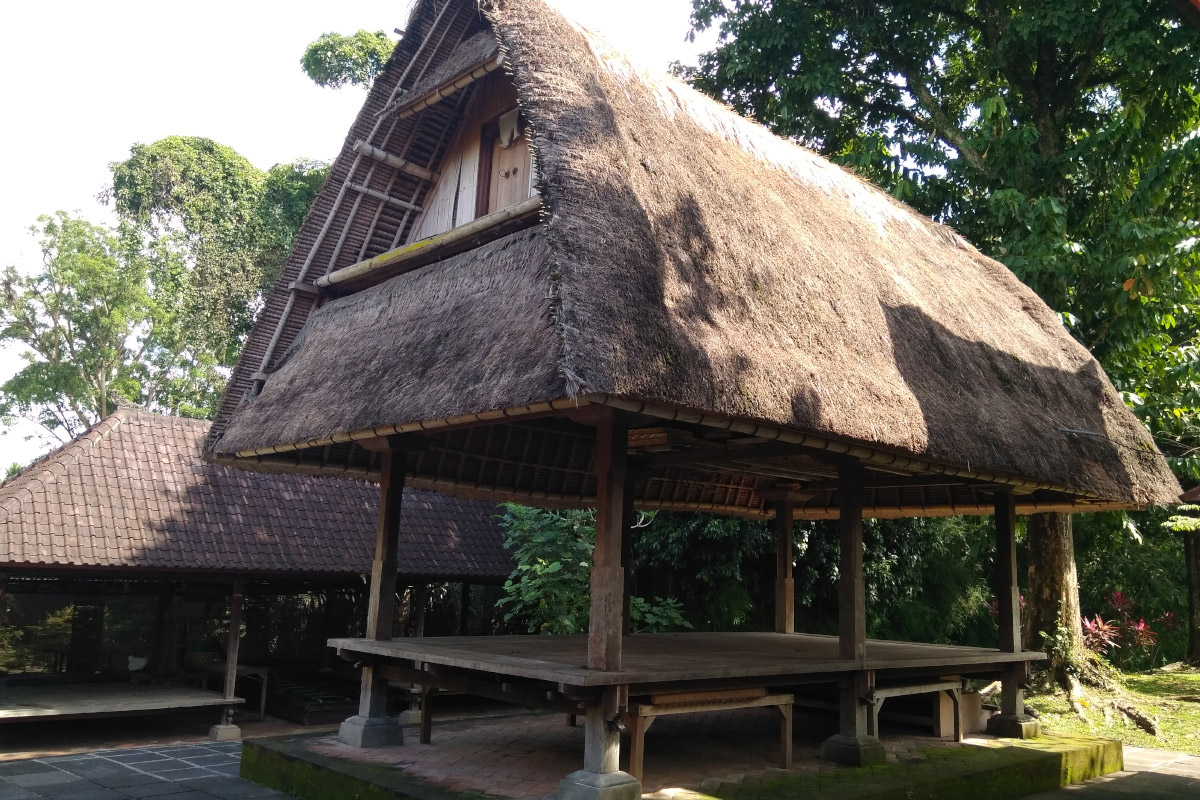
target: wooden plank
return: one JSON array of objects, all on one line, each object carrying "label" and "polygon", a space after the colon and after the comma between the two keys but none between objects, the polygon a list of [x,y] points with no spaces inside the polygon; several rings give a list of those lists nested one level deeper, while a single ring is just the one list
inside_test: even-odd
[{"label": "wooden plank", "polygon": [[865,658],[866,648],[865,603],[865,586],[863,574],[863,548],[862,519],[864,491],[863,484],[864,470],[861,464],[845,462],[839,466],[839,520],[840,542],[839,581],[839,654],[842,658],[860,660]]},{"label": "wooden plank", "polygon": [[752,688],[750,689],[735,689],[712,691],[698,691],[663,693],[651,695],[650,703],[654,705],[676,703],[703,702],[741,699],[751,697],[762,697],[768,694],[767,688]]},{"label": "wooden plank", "polygon": [[757,697],[744,697],[740,699],[720,700],[690,703],[669,703],[661,705],[636,704],[636,715],[652,717],[711,711],[789,705],[793,702],[793,694],[766,694]]},{"label": "wooden plank", "polygon": [[76,719],[97,716],[109,716],[147,714],[179,709],[224,706],[243,702],[241,698],[227,699],[219,692],[185,687],[120,684],[87,683],[50,686],[7,686],[0,695],[0,723],[5,723],[41,719]]},{"label": "wooden plank", "polygon": [[758,677],[770,675],[774,685],[787,685],[788,680],[811,682],[818,678],[831,679],[857,669],[889,670],[897,676],[943,675],[948,673],[997,671],[1005,663],[1044,660],[1044,653],[1004,653],[996,649],[866,640],[866,658],[860,663],[839,658],[839,637],[804,634],[695,632],[691,633],[640,634],[625,637],[622,655],[623,667],[618,672],[586,669],[588,639],[586,635],[548,636],[440,637],[429,639],[395,639],[387,643],[363,639],[332,639],[329,644],[350,654],[376,655],[398,660],[411,660],[583,687],[642,684],[658,687],[669,684],[730,679],[753,684]]},{"label": "wooden plank", "polygon": [[[395,615],[395,600],[397,571],[397,553],[402,511],[402,504],[407,462],[407,452],[401,444],[383,454],[380,487],[380,503],[377,519],[375,555],[372,565],[366,634],[367,638],[379,642],[386,642],[392,638]],[[362,670],[358,716],[372,718],[386,717],[387,693],[387,682],[373,665],[367,664]]]}]

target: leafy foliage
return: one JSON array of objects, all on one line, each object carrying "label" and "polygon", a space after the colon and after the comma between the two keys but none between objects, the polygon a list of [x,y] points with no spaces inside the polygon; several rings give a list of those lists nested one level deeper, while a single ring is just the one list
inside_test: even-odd
[{"label": "leafy foliage", "polygon": [[265,174],[230,148],[205,138],[172,136],[148,145],[133,145],[129,159],[112,165],[113,185],[101,198],[113,202],[118,214],[141,233],[146,246],[158,252],[163,260],[172,261],[179,293],[176,299],[198,344],[217,356],[219,363],[232,365],[250,328],[258,298],[273,282],[289,251],[294,235],[327,174],[327,166],[316,161],[277,166]]},{"label": "leafy foliage", "polygon": [[24,346],[25,367],[0,386],[0,418],[24,417],[63,439],[73,437],[115,408],[118,397],[177,414],[194,415],[215,402],[223,382],[210,356],[188,344],[188,334],[177,313],[178,276],[174,261],[143,252],[129,230],[115,231],[61,213],[42,217],[32,231],[39,236],[44,265],[40,271],[26,275],[9,266],[0,284],[0,341]]},{"label": "leafy foliage", "polygon": [[[516,568],[504,587],[505,595],[498,603],[507,609],[505,621],[524,620],[530,633],[564,634],[585,632],[588,625],[591,558],[595,539],[595,512],[590,510],[551,511],[506,503],[501,519],[506,547],[512,550]],[[653,604],[641,597],[632,597],[629,617],[638,631],[659,632],[693,627],[682,617],[680,604],[672,598],[656,598]]]},{"label": "leafy foliage", "polygon": [[1195,57],[1198,32],[1179,25],[1169,4],[1134,0],[1071,0],[1060,2],[874,0],[849,8],[831,0],[693,0],[696,27],[720,26],[719,46],[687,74],[696,85],[777,131],[814,147],[891,191],[895,196],[954,226],[985,252],[1003,261],[1060,313],[1070,332],[1094,353],[1180,471],[1200,476],[1196,313],[1200,304],[1200,220],[1195,213],[1200,195],[1200,64]]},{"label": "leafy foliage", "polygon": [[301,60],[302,70],[319,86],[330,88],[339,88],[346,85],[355,85],[368,88],[386,63],[392,52],[394,44],[383,31],[360,30],[353,34],[343,35],[331,32],[322,35],[308,45]]}]

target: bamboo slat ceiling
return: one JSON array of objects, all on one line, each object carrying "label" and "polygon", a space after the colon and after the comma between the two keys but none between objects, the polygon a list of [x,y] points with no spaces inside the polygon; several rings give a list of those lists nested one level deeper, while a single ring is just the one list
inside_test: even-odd
[{"label": "bamboo slat ceiling", "polygon": [[[358,119],[239,362],[208,444],[212,456],[256,469],[373,476],[387,435],[409,436],[412,486],[551,505],[586,506],[595,500],[588,407],[607,404],[626,414],[639,505],[767,516],[772,498],[790,497],[800,517],[836,516],[838,459],[863,459],[870,470],[866,513],[874,517],[989,512],[998,486],[1016,490],[1020,510],[1126,508],[1177,500],[1179,488],[1161,455],[1089,354],[1068,335],[1052,312],[1004,267],[854,176],[750,123],[672,79],[648,75],[538,0],[510,0],[478,6],[468,0],[422,0]],[[388,270],[346,269],[402,246],[415,219],[394,200],[420,207],[433,186],[393,165],[405,161],[435,173],[479,82],[432,86],[492,58],[487,37],[494,36],[517,91],[537,163],[541,211],[448,243],[443,236],[387,255]],[[414,97],[431,95],[442,98],[402,118]],[[345,189],[349,179],[391,199]],[[392,155],[393,163],[362,155],[372,147]]]},{"label": "bamboo slat ceiling", "polygon": [[[0,485],[0,569],[97,568],[122,571],[139,570],[302,576],[369,575],[374,552],[378,491],[364,481],[252,473],[203,461],[200,448],[210,425],[205,421],[162,416],[124,408]],[[496,505],[416,490],[405,493],[398,562],[406,576],[489,583],[503,581],[513,569],[495,519]]]}]

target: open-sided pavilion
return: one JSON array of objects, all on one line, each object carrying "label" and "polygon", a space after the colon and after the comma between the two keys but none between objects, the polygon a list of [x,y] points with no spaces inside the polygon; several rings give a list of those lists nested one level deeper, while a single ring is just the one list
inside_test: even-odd
[{"label": "open-sided pavilion", "polygon": [[[4,624],[8,597],[60,596],[74,605],[70,642],[53,656],[57,675],[0,677],[0,724],[90,716],[158,713],[197,707],[227,708],[242,701],[233,694],[239,676],[251,675],[260,682],[259,713],[265,706],[268,665],[238,664],[242,596],[286,594],[348,588],[357,594],[371,568],[378,504],[376,488],[364,480],[250,473],[205,461],[200,452],[210,423],[124,407],[0,485],[0,624]],[[414,490],[405,493],[407,515],[397,539],[396,578],[404,585],[423,587],[429,582],[500,583],[512,570],[491,503]],[[225,682],[221,692],[179,685],[177,673],[185,666],[179,643],[176,596],[229,598],[231,623],[224,661],[190,666]],[[139,597],[152,611],[138,637],[145,650],[108,652],[104,634],[105,603]],[[143,662],[143,669],[126,672],[129,655]]]},{"label": "open-sided pavilion", "polygon": [[[538,0],[420,0],[395,53],[375,82],[236,368],[207,446],[213,459],[260,470],[368,475],[380,481],[382,502],[367,638],[334,642],[348,656],[366,661],[360,714],[342,725],[342,740],[366,746],[396,740],[398,728],[383,716],[380,692],[388,675],[556,708],[586,716],[584,767],[563,783],[563,796],[625,796],[638,783],[618,770],[618,728],[658,712],[771,698],[786,715],[794,686],[833,685],[839,699],[841,733],[825,744],[828,758],[866,764],[882,757],[869,712],[882,697],[975,673],[1003,674],[1003,712],[995,730],[1028,735],[1019,686],[1034,655],[1020,650],[1014,530],[1019,513],[1133,508],[1176,500],[1180,490],[1161,455],[1094,360],[1045,305],[1006,268],[855,176],[746,120],[673,79],[649,75]],[[589,635],[572,639],[521,638],[388,641],[394,550],[404,485],[539,505],[597,508]],[[628,635],[625,613],[626,528],[635,507],[706,511],[776,519],[779,532],[775,633]],[[862,518],[994,513],[996,521],[1000,640],[993,650],[866,640]],[[828,639],[793,633],[791,524],[795,518],[840,520],[840,635]]]}]

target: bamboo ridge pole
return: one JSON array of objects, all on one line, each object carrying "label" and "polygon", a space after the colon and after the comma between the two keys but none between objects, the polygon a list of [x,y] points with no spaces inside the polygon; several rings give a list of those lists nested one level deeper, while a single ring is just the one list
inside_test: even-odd
[{"label": "bamboo ridge pole", "polygon": [[535,196],[518,204],[484,216],[445,232],[384,253],[367,260],[332,272],[316,281],[315,285],[322,288],[332,287],[387,269],[391,275],[393,270],[403,266],[414,268],[484,243],[489,240],[488,234],[507,222],[534,222],[541,208],[541,198]]}]

